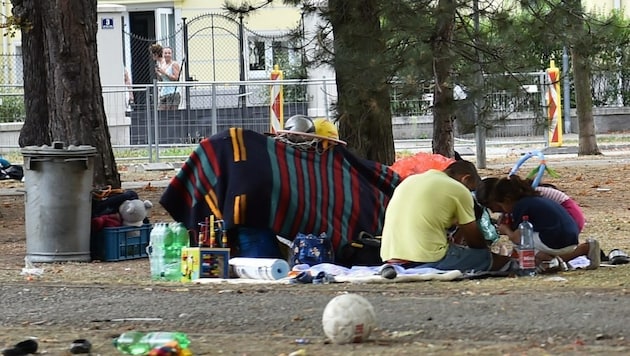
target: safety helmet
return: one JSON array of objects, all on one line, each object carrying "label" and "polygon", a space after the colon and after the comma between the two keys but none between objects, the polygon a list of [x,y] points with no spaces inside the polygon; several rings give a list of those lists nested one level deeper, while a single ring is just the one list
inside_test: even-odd
[{"label": "safety helmet", "polygon": [[324,118],[318,118],[313,121],[315,129],[315,134],[316,134],[325,138],[339,140],[339,134],[336,126],[330,121]]},{"label": "safety helmet", "polygon": [[302,115],[294,115],[287,119],[284,124],[283,131],[287,132],[306,133],[315,133],[316,129],[314,123],[312,119],[306,116]]}]

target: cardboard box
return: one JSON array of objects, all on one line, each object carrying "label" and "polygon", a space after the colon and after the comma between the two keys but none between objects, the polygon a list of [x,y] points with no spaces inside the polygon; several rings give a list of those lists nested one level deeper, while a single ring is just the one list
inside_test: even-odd
[{"label": "cardboard box", "polygon": [[181,265],[182,277],[181,282],[190,282],[200,278],[229,278],[229,248],[188,247],[182,249],[182,261]]}]

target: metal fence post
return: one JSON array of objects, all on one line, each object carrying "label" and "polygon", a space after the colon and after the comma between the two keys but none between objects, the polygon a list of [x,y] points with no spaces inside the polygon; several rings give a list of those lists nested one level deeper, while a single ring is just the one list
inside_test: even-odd
[{"label": "metal fence post", "polygon": [[211,113],[211,130],[212,136],[216,134],[218,130],[217,127],[217,89],[216,87],[217,85],[215,81],[213,84],[212,82],[211,97],[212,104]]},{"label": "metal fence post", "polygon": [[158,119],[159,113],[158,109],[159,99],[159,90],[157,85],[157,81],[155,78],[153,81],[153,103],[154,121],[155,143],[156,153],[155,158],[156,156],[155,162],[159,162],[159,143],[160,142],[159,135],[159,117]]},{"label": "metal fence post", "polygon": [[149,162],[153,162],[153,150],[152,146],[153,142],[153,134],[151,129],[152,125],[152,115],[153,111],[151,109],[151,99],[150,101],[152,89],[151,87],[145,87],[145,100],[146,114],[145,114],[147,141],[148,156]]}]

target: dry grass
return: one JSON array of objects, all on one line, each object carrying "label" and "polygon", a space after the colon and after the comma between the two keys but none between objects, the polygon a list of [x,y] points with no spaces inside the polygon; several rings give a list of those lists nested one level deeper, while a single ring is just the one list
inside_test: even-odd
[{"label": "dry grass", "polygon": [[[548,164],[559,173],[560,178],[544,177],[545,182],[553,183],[575,199],[583,208],[587,222],[581,238],[596,237],[606,253],[615,247],[630,251],[630,190],[628,183],[630,164],[609,162],[609,158],[600,157],[594,165],[591,160],[572,158],[570,163],[565,157],[550,158]],[[148,258],[114,263],[72,263],[44,264],[45,272],[38,283],[50,283],[85,284],[150,285]],[[518,289],[521,284],[534,289],[616,289],[625,293],[630,279],[630,267],[626,266],[604,267],[594,271],[573,271],[556,275],[566,278],[564,282],[555,281],[543,276],[528,280],[516,279],[490,279],[466,283],[465,288],[484,293],[499,293],[506,288]],[[25,253],[23,196],[0,196],[1,226],[4,232],[0,237],[0,241],[3,245],[0,262],[0,282],[16,282],[25,280],[20,274]],[[171,221],[168,215],[157,203],[164,188],[146,186],[136,190],[142,199],[148,199],[156,203],[152,213],[152,221]],[[490,161],[487,169],[479,170],[483,176],[504,176],[516,160],[509,156]],[[123,180],[127,182],[170,179],[176,171],[132,173],[122,169]],[[462,284],[428,283],[424,290],[439,292],[457,292],[462,288]],[[0,188],[22,188],[22,182],[1,181]],[[526,172],[538,163],[530,162],[521,169]]]}]

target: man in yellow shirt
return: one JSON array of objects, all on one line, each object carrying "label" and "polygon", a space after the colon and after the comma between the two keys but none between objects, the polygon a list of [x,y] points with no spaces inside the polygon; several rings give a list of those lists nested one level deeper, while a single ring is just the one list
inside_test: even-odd
[{"label": "man in yellow shirt", "polygon": [[[471,193],[481,180],[475,167],[470,161],[460,160],[449,165],[444,171],[432,170],[405,178],[396,188],[386,210],[382,236],[381,259],[387,263],[398,264],[405,268],[418,267],[429,267],[442,270],[481,271],[496,271],[509,267],[510,257],[491,253],[476,223],[474,211],[474,202]],[[466,246],[449,243],[446,230],[454,225],[458,226],[457,234],[466,242]]]}]

